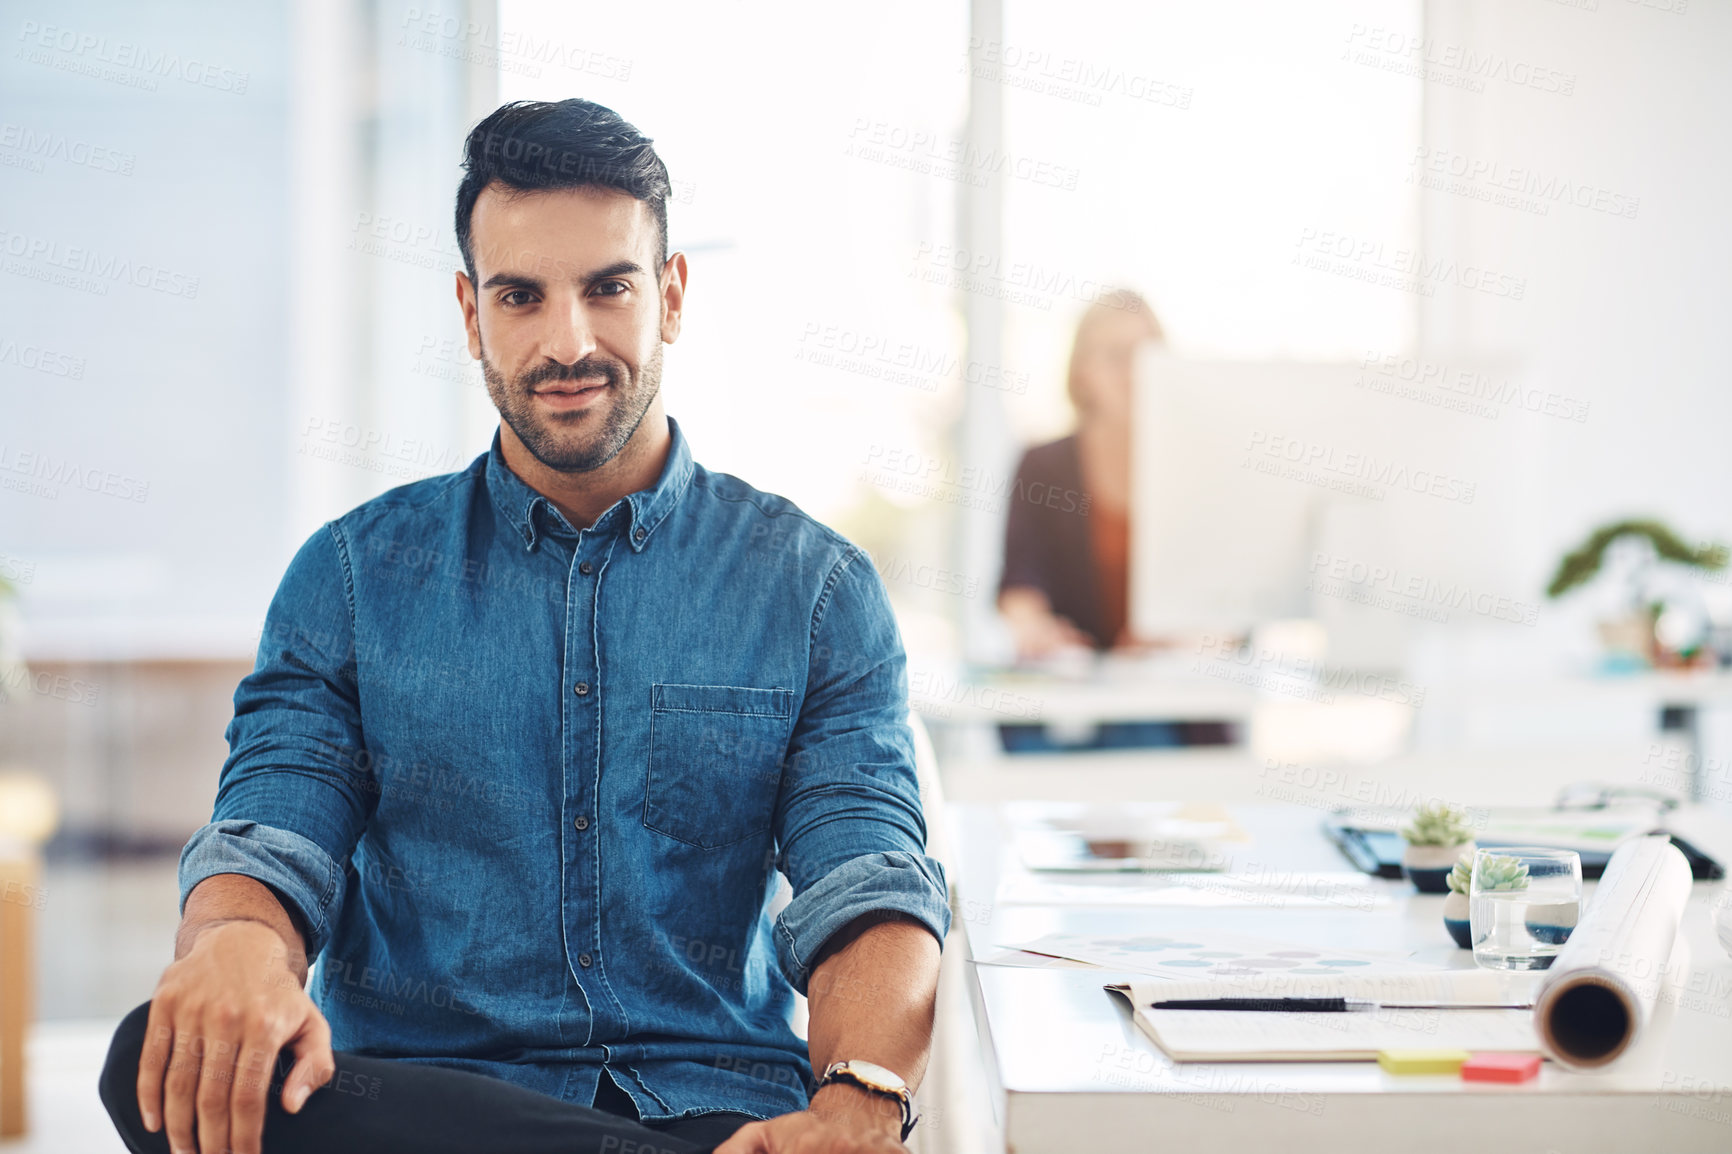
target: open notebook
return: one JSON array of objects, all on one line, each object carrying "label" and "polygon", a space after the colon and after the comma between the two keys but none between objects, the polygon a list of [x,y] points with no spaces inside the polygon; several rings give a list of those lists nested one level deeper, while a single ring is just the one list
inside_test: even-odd
[{"label": "open notebook", "polygon": [[[1531,1006],[1533,977],[1473,969],[1414,973],[1373,973],[1313,978],[1273,973],[1246,980],[1171,981],[1153,980],[1110,985],[1105,988],[1132,1002],[1136,1024],[1176,1061],[1336,1061],[1375,1060],[1380,1050],[1439,1049],[1539,1052],[1540,1046],[1528,1008],[1468,1009],[1460,1006]],[[1388,1004],[1377,1010],[1332,1013],[1150,1009],[1155,1001],[1222,997],[1343,997],[1372,1000]]]}]

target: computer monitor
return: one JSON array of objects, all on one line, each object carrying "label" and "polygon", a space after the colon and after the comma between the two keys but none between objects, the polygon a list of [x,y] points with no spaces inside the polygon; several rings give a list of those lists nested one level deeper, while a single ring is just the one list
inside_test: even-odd
[{"label": "computer monitor", "polygon": [[1484,588],[1509,522],[1508,466],[1522,456],[1511,441],[1517,421],[1477,419],[1380,390],[1376,370],[1361,364],[1185,360],[1153,345],[1138,351],[1133,414],[1130,610],[1133,631],[1151,637],[1197,632],[1242,633],[1271,620],[1309,616],[1327,627],[1330,659],[1369,667],[1399,664],[1409,632],[1423,626],[1424,596],[1390,610],[1379,573],[1430,588],[1464,580]]},{"label": "computer monitor", "polygon": [[1138,635],[1153,636],[1192,631],[1240,632],[1266,620],[1306,615],[1309,604],[1304,588],[1306,561],[1328,493],[1319,487],[1264,472],[1283,467],[1287,438],[1301,438],[1316,428],[1308,415],[1323,394],[1340,387],[1338,366],[1187,361],[1148,347],[1139,354],[1133,422],[1132,529],[1130,575],[1132,628]]}]

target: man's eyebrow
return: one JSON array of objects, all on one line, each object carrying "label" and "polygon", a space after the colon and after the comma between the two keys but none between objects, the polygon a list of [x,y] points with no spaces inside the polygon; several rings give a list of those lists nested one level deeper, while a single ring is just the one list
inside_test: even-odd
[{"label": "man's eyebrow", "polygon": [[506,286],[526,289],[537,292],[542,292],[546,284],[541,278],[525,273],[519,273],[506,271],[493,274],[480,285],[483,290]]},{"label": "man's eyebrow", "polygon": [[[501,287],[521,288],[536,292],[544,292],[546,283],[544,279],[533,274],[508,271],[502,271],[489,276],[480,287],[485,290]],[[644,267],[632,260],[624,259],[585,274],[580,279],[585,286],[604,280],[619,277],[645,274]]]},{"label": "man's eyebrow", "polygon": [[626,258],[588,274],[583,279],[585,284],[591,284],[607,279],[633,275],[641,275],[645,273],[645,269],[635,261]]}]

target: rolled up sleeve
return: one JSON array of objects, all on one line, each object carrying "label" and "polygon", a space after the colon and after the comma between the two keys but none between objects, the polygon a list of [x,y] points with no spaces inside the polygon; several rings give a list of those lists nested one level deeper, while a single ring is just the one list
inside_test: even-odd
[{"label": "rolled up sleeve", "polygon": [[942,944],[950,922],[944,875],[938,863],[923,854],[892,851],[856,857],[835,868],[785,908],[777,922],[778,961],[792,985],[804,994],[814,958],[831,937],[861,915],[882,912],[898,912],[926,926]]},{"label": "rolled up sleeve", "polygon": [[270,886],[282,898],[290,904],[309,934],[309,956],[315,955],[329,937],[330,925],[340,893],[343,869],[315,843],[297,833],[248,821],[231,819],[211,822],[196,832],[182,852],[179,865],[181,904],[200,881],[218,874],[241,874]]},{"label": "rolled up sleeve", "polygon": [[776,815],[777,866],[789,879],[795,896],[776,920],[777,961],[791,985],[804,994],[813,962],[832,936],[860,915],[895,912],[923,924],[942,945],[951,920],[943,867],[925,853],[926,834],[909,727],[905,657],[887,596],[876,571],[858,550],[851,550],[832,572],[815,613],[808,685],[785,765]]},{"label": "rolled up sleeve", "polygon": [[291,562],[267,614],[254,671],[243,680],[235,695],[235,715],[226,733],[231,752],[222,770],[211,822],[196,832],[181,854],[179,873],[181,906],[200,881],[218,874],[243,874],[273,887],[307,930],[309,958],[327,943],[341,897],[343,872],[377,800],[377,786],[363,738],[356,682],[354,634],[346,554],[334,524],[315,533]]}]

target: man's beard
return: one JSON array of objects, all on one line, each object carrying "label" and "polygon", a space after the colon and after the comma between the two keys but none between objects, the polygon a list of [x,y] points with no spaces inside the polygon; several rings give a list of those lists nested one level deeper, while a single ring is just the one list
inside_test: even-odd
[{"label": "man's beard", "polygon": [[[489,361],[483,348],[481,363],[489,394],[500,414],[529,452],[544,466],[560,472],[579,473],[595,470],[613,460],[636,432],[659,390],[662,365],[662,349],[659,343],[634,377],[622,361],[595,353],[569,365],[547,363],[525,371],[509,382]],[[607,396],[587,409],[571,413],[540,413],[532,390],[551,381],[575,381],[605,375]]]}]

